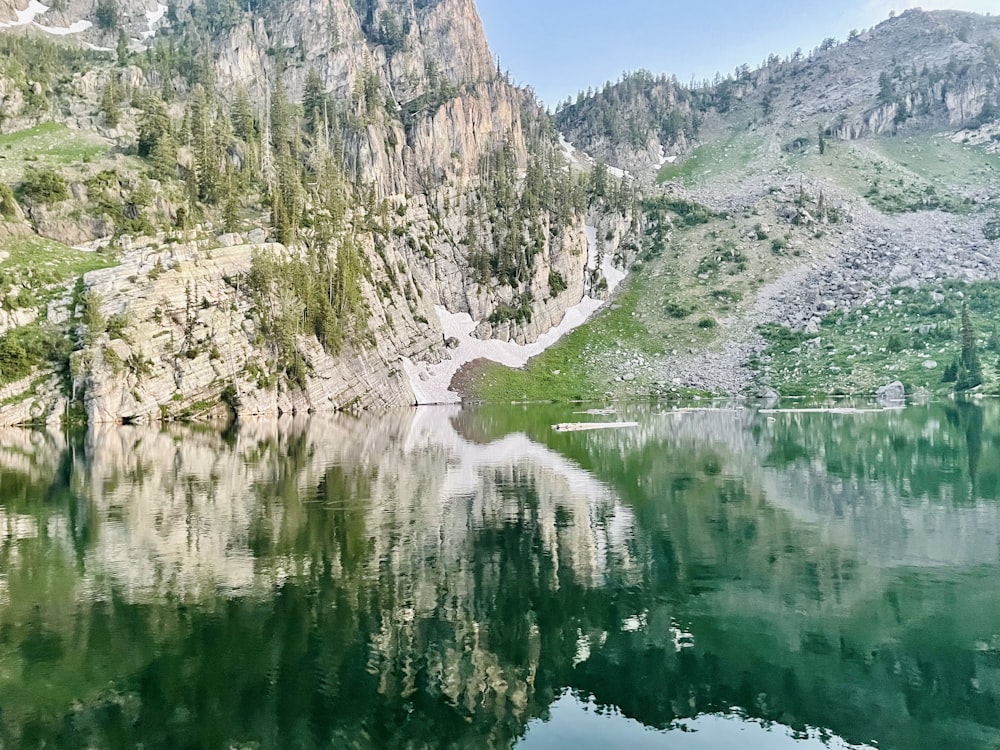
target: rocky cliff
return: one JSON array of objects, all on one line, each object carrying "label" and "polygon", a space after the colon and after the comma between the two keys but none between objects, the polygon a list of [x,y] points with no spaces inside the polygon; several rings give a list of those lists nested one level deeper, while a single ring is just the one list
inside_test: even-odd
[{"label": "rocky cliff", "polygon": [[[147,420],[218,413],[221,398],[240,414],[384,407],[414,402],[401,362],[435,363],[449,357],[437,310],[471,315],[479,337],[528,344],[550,329],[600,281],[602,269],[588,266],[586,175],[568,165],[548,116],[531,96],[498,73],[472,0],[425,2],[321,0],[282,0],[247,9],[223,3],[177,8],[118,5],[117,68],[109,51],[74,52],[73,67],[46,69],[36,78],[9,67],[0,72],[8,129],[29,132],[40,119],[68,123],[95,155],[56,170],[67,185],[62,194],[31,194],[27,170],[9,174],[33,231],[70,243],[96,242],[116,259],[65,294],[46,320],[78,340],[69,375],[71,398],[81,400],[91,421]],[[102,49],[114,40],[96,9],[70,1],[47,11],[11,8],[13,30],[43,32],[38,23],[81,23],[65,36]],[[23,385],[25,401],[6,421],[21,421],[26,413],[54,417],[66,407],[57,387],[36,388],[44,367]]]}]

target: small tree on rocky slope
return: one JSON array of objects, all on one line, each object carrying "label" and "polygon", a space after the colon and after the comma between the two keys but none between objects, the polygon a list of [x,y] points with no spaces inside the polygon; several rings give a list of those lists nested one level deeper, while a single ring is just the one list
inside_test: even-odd
[{"label": "small tree on rocky slope", "polygon": [[957,376],[955,387],[956,392],[966,391],[976,387],[982,383],[982,371],[976,342],[975,333],[969,317],[967,305],[963,303],[961,322],[961,353],[959,358]]}]

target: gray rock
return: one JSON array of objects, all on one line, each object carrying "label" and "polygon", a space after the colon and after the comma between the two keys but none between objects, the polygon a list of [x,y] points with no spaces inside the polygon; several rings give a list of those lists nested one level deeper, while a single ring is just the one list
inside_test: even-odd
[{"label": "gray rock", "polygon": [[876,398],[880,404],[897,404],[905,401],[905,388],[901,382],[897,380],[890,383],[879,388],[876,393]]},{"label": "gray rock", "polygon": [[927,359],[923,363],[923,367],[929,370],[937,369],[938,363],[934,360]]},{"label": "gray rock", "polygon": [[227,233],[218,236],[216,241],[219,247],[232,247],[243,244],[243,239],[238,233]]},{"label": "gray rock", "polygon": [[889,276],[890,283],[895,284],[899,284],[911,278],[913,274],[911,267],[901,264],[897,264],[891,269]]}]

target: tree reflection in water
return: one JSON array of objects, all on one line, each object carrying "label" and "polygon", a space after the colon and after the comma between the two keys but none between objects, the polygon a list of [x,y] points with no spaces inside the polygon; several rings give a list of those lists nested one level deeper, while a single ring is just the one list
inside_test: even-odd
[{"label": "tree reflection in water", "polygon": [[808,734],[812,726],[879,747],[992,747],[1000,737],[1000,595],[996,587],[1000,533],[997,406],[955,403],[877,415],[781,414],[770,420],[745,409],[664,414],[636,407],[637,431],[555,434],[548,426],[570,416],[557,409],[420,410],[374,419],[296,419],[245,424],[230,434],[187,428],[98,428],[82,439],[27,432],[6,433],[0,443],[0,747],[508,747],[575,690],[646,726],[665,730],[698,716],[734,714]]}]

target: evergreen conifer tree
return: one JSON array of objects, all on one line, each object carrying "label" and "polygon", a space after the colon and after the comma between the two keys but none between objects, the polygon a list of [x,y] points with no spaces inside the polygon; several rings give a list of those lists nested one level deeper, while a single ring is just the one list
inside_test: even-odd
[{"label": "evergreen conifer tree", "polygon": [[976,342],[975,333],[968,312],[967,305],[963,303],[961,319],[961,351],[959,359],[955,388],[956,392],[966,391],[976,387],[982,383],[982,371]]}]

